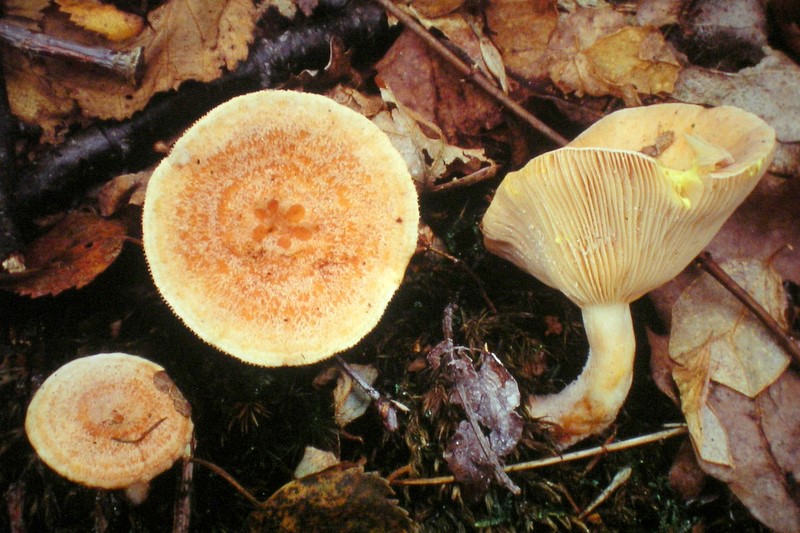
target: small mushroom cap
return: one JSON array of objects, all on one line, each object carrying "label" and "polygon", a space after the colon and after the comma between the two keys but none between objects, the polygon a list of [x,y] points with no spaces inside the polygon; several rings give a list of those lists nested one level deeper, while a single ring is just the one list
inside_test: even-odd
[{"label": "small mushroom cap", "polygon": [[188,405],[161,366],[140,357],[121,353],[106,353],[80,358],[67,363],[51,375],[36,392],[28,408],[25,427],[29,440],[41,459],[59,474],[77,483],[97,488],[116,489],[147,482],[172,466],[175,461],[186,454],[193,430]]},{"label": "small mushroom cap", "polygon": [[[482,223],[487,248],[564,293],[580,306],[613,302],[630,302],[674,277],[707,245],[727,218],[755,186],[770,164],[775,144],[774,130],[756,116],[732,106],[708,109],[688,104],[665,104],[613,112],[587,130],[566,147],[538,156],[519,171],[510,173],[500,185]],[[663,136],[669,136],[673,141],[658,146]],[[641,149],[652,148],[654,155],[641,154]]]},{"label": "small mushroom cap", "polygon": [[153,175],[148,186],[143,215],[144,249],[156,286],[177,315],[203,340],[237,358],[262,366],[302,365],[315,362],[353,346],[376,326],[401,281],[416,246],[419,215],[416,192],[405,163],[383,132],[363,116],[320,95],[269,90],[234,98],[211,111],[184,134]]}]

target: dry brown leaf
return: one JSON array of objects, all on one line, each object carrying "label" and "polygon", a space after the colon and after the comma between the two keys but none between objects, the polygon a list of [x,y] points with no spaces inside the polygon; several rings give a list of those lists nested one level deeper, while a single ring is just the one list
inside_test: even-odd
[{"label": "dry brown leaf", "polygon": [[[708,474],[724,482],[758,520],[776,531],[797,531],[800,527],[800,505],[797,500],[794,480],[800,478],[800,412],[796,400],[800,395],[800,379],[791,367],[754,398],[749,398],[724,385],[708,380],[704,402],[713,415],[728,446],[728,465],[697,458],[698,465]],[[666,353],[666,342],[659,342],[659,337],[649,334],[653,356],[654,375],[664,374],[677,366]],[[697,473],[687,472],[687,476],[697,479]],[[702,481],[696,479],[687,481],[691,485]],[[683,469],[691,469],[685,460]],[[689,487],[691,493],[699,487]]]},{"label": "dry brown leaf", "polygon": [[117,9],[113,4],[106,4],[98,0],[56,0],[60,10],[69,15],[70,21],[88,31],[97,33],[111,41],[124,41],[140,34],[145,26],[144,21],[140,16]]},{"label": "dry brown leaf", "polygon": [[396,500],[391,499],[392,490],[387,482],[376,473],[365,473],[362,466],[342,463],[325,470],[288,483],[271,496],[259,509],[251,514],[248,521],[249,531],[280,532],[289,533],[359,531],[382,532],[402,532],[411,530],[412,524],[405,510],[398,506]]},{"label": "dry brown leaf", "polygon": [[[670,357],[680,365],[689,366],[696,360],[707,360],[707,379],[723,384],[749,397],[754,397],[780,376],[789,364],[789,358],[767,329],[728,291],[709,275],[704,275],[685,290],[673,307],[671,338],[669,347]],[[784,313],[787,299],[780,276],[760,262],[752,261],[727,261],[720,266],[775,318],[782,327],[787,328]],[[676,381],[681,388],[681,382],[676,375]]]},{"label": "dry brown leaf", "polygon": [[[4,56],[10,104],[14,113],[24,121],[39,124],[45,129],[45,140],[56,139],[55,132],[75,118],[73,111],[77,106],[85,117],[105,119],[124,119],[144,107],[155,93],[177,88],[185,80],[209,81],[219,77],[223,68],[232,69],[247,55],[258,12],[250,0],[170,0],[149,13],[147,27],[136,38],[120,43],[99,43],[115,51],[144,47],[145,72],[138,87],[126,84],[112,74],[86,68],[76,68],[74,64],[51,59],[36,60],[34,68],[27,64],[22,54],[12,51]],[[89,44],[98,44],[88,32],[79,33],[55,16],[46,20],[47,33],[83,40]]]},{"label": "dry brown leaf", "polygon": [[376,66],[382,83],[390,89],[398,101],[440,129],[449,144],[468,146],[475,143],[480,133],[498,124],[501,119],[501,106],[472,84],[465,82],[460,74],[442,60],[411,32],[405,31]]},{"label": "dry brown leaf", "polygon": [[595,96],[612,95],[625,98],[629,106],[636,103],[636,93],[652,94],[672,92],[680,70],[680,65],[659,31],[652,27],[629,26],[622,15],[609,7],[594,9],[580,9],[561,22],[549,45],[550,75],[552,81],[564,91]]},{"label": "dry brown leaf", "polygon": [[297,479],[317,473],[341,462],[332,452],[319,449],[308,445],[305,449],[303,457],[293,473],[293,477]]},{"label": "dry brown leaf", "polygon": [[[725,482],[759,520],[776,531],[796,531],[800,526],[800,505],[788,480],[800,475],[800,413],[795,400],[800,391],[800,380],[792,370],[786,370],[786,357],[759,323],[715,281],[707,275],[688,287],[675,305],[669,350],[672,362],[655,355],[653,364],[672,366],[672,375],[681,393],[681,407],[685,414],[700,467],[707,473]],[[786,302],[780,279],[759,261],[729,262],[721,266],[781,323]]]},{"label": "dry brown leaf", "polygon": [[448,144],[444,135],[437,126],[398,102],[391,90],[385,88],[381,89],[382,98],[368,96],[346,87],[338,86],[328,94],[331,98],[367,116],[387,134],[395,148],[399,151],[406,163],[412,176],[420,190],[425,191],[433,190],[439,186],[454,184],[467,175],[472,179],[487,179],[493,176],[497,169],[497,164],[486,156],[483,148],[469,149]]},{"label": "dry brown leaf", "polygon": [[772,530],[783,532],[794,532],[800,530],[800,507],[796,494],[796,485],[793,480],[800,479],[800,410],[797,406],[797,399],[800,395],[800,379],[793,371],[787,371],[766,390],[753,400],[722,385],[712,384],[708,399],[709,406],[717,413],[731,444],[732,462],[730,467],[699,460],[701,468],[710,475],[727,483],[730,488],[755,517]]},{"label": "dry brown leaf", "polygon": [[106,182],[100,189],[98,193],[98,205],[101,216],[108,217],[117,212],[124,204],[142,206],[143,204],[147,182],[149,181],[153,168],[139,172],[120,175]]},{"label": "dry brown leaf", "polygon": [[77,211],[73,211],[48,232],[34,241],[25,252],[26,263],[32,274],[13,283],[11,289],[19,294],[29,296],[34,298],[47,295],[56,295],[68,289],[83,287],[94,279],[115,261],[122,249],[126,235],[126,227],[121,221],[105,219],[91,213]]},{"label": "dry brown leaf", "polygon": [[528,80],[539,80],[547,77],[548,69],[546,52],[548,42],[558,23],[558,16],[555,0],[501,0],[489,2],[486,8],[486,17],[490,36],[499,49],[505,65],[509,71]]},{"label": "dry brown leaf", "polygon": [[[366,391],[345,372],[340,371],[333,394],[334,400],[334,417],[338,426],[343,427],[364,414],[372,401]],[[371,386],[378,377],[378,369],[372,365],[349,364],[353,370]]]}]

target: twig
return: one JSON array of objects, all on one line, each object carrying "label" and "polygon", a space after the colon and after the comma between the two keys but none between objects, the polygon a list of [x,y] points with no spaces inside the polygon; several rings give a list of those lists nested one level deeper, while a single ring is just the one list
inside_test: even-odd
[{"label": "twig", "polygon": [[0,19],[0,41],[29,54],[43,55],[76,61],[98,67],[116,74],[132,84],[138,83],[144,71],[143,51],[141,47],[123,51],[115,51],[100,47],[86,45],[65,39],[33,31],[4,19]]},{"label": "twig", "polygon": [[223,469],[217,465],[208,461],[195,457],[191,457],[191,462],[201,465],[210,470],[221,477],[231,485],[246,499],[255,507],[260,507],[263,503],[259,501],[232,476]]},{"label": "twig", "polygon": [[412,17],[398,7],[390,0],[373,0],[384,8],[388,13],[395,17],[407,28],[413,32],[434,50],[438,54],[455,68],[464,76],[470,79],[479,87],[502,104],[519,118],[526,122],[560,146],[566,145],[569,141],[520,105],[511,99],[489,79],[479,71],[466,63],[437,39]]},{"label": "twig", "polygon": [[755,299],[724,271],[712,258],[710,252],[702,252],[696,259],[700,267],[714,278],[755,315],[771,333],[777,341],[790,356],[796,366],[800,364],[800,346]]},{"label": "twig", "polygon": [[630,466],[626,466],[616,474],[609,485],[599,494],[597,498],[593,501],[579,514],[578,518],[583,519],[606,500],[621,486],[628,481],[632,473],[632,469]]},{"label": "twig", "polygon": [[399,427],[397,416],[397,409],[407,413],[410,409],[401,403],[386,397],[364,380],[362,376],[351,367],[341,356],[337,355],[336,359],[346,374],[361,387],[374,403],[383,421],[384,426],[386,430],[392,432],[396,431]]},{"label": "twig", "polygon": [[[525,471],[583,459],[594,456],[624,450],[643,445],[686,434],[687,430],[686,425],[680,425],[659,432],[584,450],[512,465],[508,465],[503,468],[506,473]],[[455,482],[454,476],[440,476],[442,477],[407,479],[394,479],[391,484],[404,486],[415,485],[432,485],[447,484]]]}]

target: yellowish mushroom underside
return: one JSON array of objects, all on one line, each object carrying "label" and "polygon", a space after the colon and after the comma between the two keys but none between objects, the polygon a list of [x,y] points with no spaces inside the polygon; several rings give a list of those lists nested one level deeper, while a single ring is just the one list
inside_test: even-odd
[{"label": "yellowish mushroom underside", "polygon": [[175,461],[186,454],[193,430],[188,405],[160,366],[140,357],[111,352],[77,359],[61,367],[46,380],[35,394],[28,409],[25,426],[29,440],[41,459],[58,473],[71,480],[91,487],[117,489],[147,482],[172,466]]},{"label": "yellowish mushroom underside", "polygon": [[419,215],[415,188],[402,158],[381,131],[366,118],[322,96],[284,91],[264,91],[232,99],[209,113],[185,133],[153,175],[148,187],[143,216],[144,249],[156,285],[176,314],[203,340],[244,361],[265,366],[310,364],[352,346],[376,325],[403,277],[408,262],[415,249]]}]

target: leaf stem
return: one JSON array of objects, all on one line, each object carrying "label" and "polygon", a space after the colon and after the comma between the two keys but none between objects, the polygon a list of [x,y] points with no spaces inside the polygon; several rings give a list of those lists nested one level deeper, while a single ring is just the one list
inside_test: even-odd
[{"label": "leaf stem", "polygon": [[488,78],[478,70],[467,64],[429,32],[411,16],[397,6],[390,0],[373,0],[382,7],[391,15],[396,18],[407,28],[413,32],[445,60],[489,95],[494,98],[519,118],[526,122],[560,146],[566,145],[569,141],[519,104],[511,99]]}]

